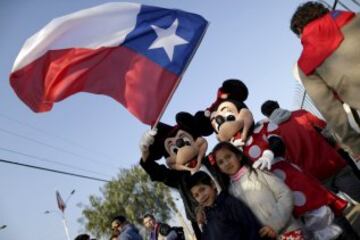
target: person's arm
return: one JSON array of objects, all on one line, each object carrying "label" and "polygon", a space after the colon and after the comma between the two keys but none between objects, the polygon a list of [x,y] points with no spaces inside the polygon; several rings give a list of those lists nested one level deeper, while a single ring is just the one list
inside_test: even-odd
[{"label": "person's arm", "polygon": [[313,101],[330,126],[340,138],[343,144],[349,147],[356,155],[360,154],[360,134],[353,130],[348,121],[347,116],[343,108],[342,102],[334,95],[332,90],[318,74],[314,74],[307,76],[299,69],[299,75],[302,82],[310,97]]},{"label": "person's arm", "polygon": [[159,165],[156,161],[150,160],[144,161],[141,158],[140,163],[141,167],[145,170],[150,177],[152,181],[155,181],[162,182],[168,186],[170,187],[177,188],[179,184],[181,177],[182,174],[185,174],[185,172],[174,170],[168,168],[164,165],[163,164]]},{"label": "person's arm", "polygon": [[258,171],[259,176],[260,180],[261,178],[265,181],[265,185],[267,185],[269,189],[273,194],[276,200],[276,203],[272,210],[270,214],[272,220],[270,225],[278,234],[285,227],[291,218],[294,205],[293,200],[293,196],[291,191],[283,181],[270,173],[266,173]]},{"label": "person's arm", "polygon": [[323,120],[319,118],[313,114],[309,112],[304,110],[305,112],[307,121],[311,123],[311,125],[315,127],[320,129],[324,129],[326,127],[327,123]]},{"label": "person's arm", "polygon": [[259,237],[259,231],[261,228],[261,226],[259,222],[251,210],[240,200],[235,198],[236,197],[229,196],[226,200],[228,215],[228,216],[232,221],[236,222],[240,229],[246,233],[247,233],[248,239],[258,239]]},{"label": "person's arm", "polygon": [[199,150],[197,157],[197,164],[195,168],[194,172],[198,171],[200,169],[202,162],[202,161],[205,157],[208,146],[207,140],[206,139],[202,137],[198,137],[195,142],[195,143]]},{"label": "person's arm", "polygon": [[285,151],[286,151],[286,147],[285,144],[280,136],[276,135],[269,135],[268,137],[269,149],[273,152],[274,156],[274,158],[279,157],[284,157]]},{"label": "person's arm", "polygon": [[285,149],[286,151],[285,145],[283,141],[280,136],[272,134],[268,136],[267,137],[269,147],[263,151],[261,156],[254,162],[253,167],[262,170],[266,169],[270,170],[272,165],[276,162],[276,158],[279,157],[283,157],[285,154]]}]

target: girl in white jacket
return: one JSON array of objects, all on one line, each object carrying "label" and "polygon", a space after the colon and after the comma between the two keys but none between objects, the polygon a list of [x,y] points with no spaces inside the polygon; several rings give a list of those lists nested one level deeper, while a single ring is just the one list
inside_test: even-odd
[{"label": "girl in white jacket", "polygon": [[216,161],[216,165],[215,169],[220,173],[228,186],[230,194],[240,199],[250,207],[255,215],[264,226],[260,231],[260,235],[278,239],[287,239],[300,240],[305,238],[301,229],[301,224],[292,217],[293,205],[293,196],[291,191],[280,179],[268,172],[264,172],[257,169],[252,168],[250,161],[244,156],[241,151],[230,143],[226,142],[221,142],[214,147],[213,151],[213,155]]}]

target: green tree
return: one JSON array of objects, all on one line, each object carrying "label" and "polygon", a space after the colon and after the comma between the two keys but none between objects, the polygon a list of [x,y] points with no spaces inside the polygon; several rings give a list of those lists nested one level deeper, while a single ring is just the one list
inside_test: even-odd
[{"label": "green tree", "polygon": [[130,222],[141,224],[142,222],[141,216],[147,212],[152,212],[159,220],[164,221],[169,220],[171,213],[171,209],[175,209],[175,204],[172,198],[168,187],[161,183],[152,182],[147,174],[139,167],[137,166],[130,169],[122,169],[118,175],[117,178],[106,184],[99,190],[103,193],[101,197],[92,195],[89,198],[90,206],[86,206],[82,212],[83,216],[79,221],[84,223],[87,230],[98,238],[109,237],[111,230],[111,220],[118,215],[125,215]]}]

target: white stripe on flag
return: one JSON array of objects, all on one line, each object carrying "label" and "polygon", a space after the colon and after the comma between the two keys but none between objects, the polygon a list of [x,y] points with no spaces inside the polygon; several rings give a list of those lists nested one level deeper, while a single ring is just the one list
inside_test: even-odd
[{"label": "white stripe on flag", "polygon": [[73,48],[85,48],[96,49],[102,47],[109,47],[121,45],[128,33],[134,29],[136,22],[137,16],[140,10],[141,5],[134,3],[129,3],[120,2],[116,3],[109,3],[87,9],[81,10],[77,12],[54,19],[42,29],[27,40],[17,57],[13,66],[12,73],[37,59],[43,55],[49,50]]}]

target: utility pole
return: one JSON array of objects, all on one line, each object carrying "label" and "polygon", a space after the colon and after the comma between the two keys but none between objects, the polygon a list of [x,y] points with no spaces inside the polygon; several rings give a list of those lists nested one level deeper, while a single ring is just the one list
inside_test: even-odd
[{"label": "utility pole", "polygon": [[67,238],[67,240],[71,240],[67,223],[65,215],[66,205],[69,200],[74,193],[75,193],[75,189],[71,191],[71,192],[65,202],[64,200],[63,200],[59,192],[60,191],[56,191],[56,198],[58,207],[60,211],[60,212],[56,210],[57,211],[50,211],[48,210],[43,213],[45,214],[49,214],[53,212],[60,213],[61,215],[62,221],[64,228],[65,233]]},{"label": "utility pole", "polygon": [[196,240],[195,234],[194,233],[190,228],[186,222],[185,218],[184,217],[177,207],[176,205],[176,201],[181,199],[175,198],[173,198],[170,191],[166,194],[168,199],[172,199],[175,205],[172,207],[169,208],[174,212],[174,213],[177,218],[179,223],[184,229],[185,234],[189,237],[190,237],[190,240]]}]

